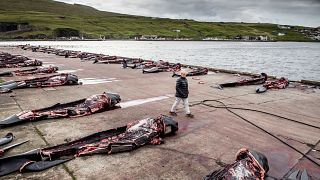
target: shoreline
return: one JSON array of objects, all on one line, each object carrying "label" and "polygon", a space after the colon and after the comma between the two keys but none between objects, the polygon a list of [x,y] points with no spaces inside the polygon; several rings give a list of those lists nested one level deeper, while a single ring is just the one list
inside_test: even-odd
[{"label": "shoreline", "polygon": [[144,40],[126,39],[105,39],[107,40],[95,39],[77,40],[65,40],[47,39],[0,39],[0,42],[4,42],[9,41],[7,42],[22,41],[64,41],[69,42],[84,41],[82,42],[91,41],[140,41],[163,42],[170,42],[174,41],[181,42],[189,42],[187,41],[194,42],[234,42],[257,42],[261,43],[276,42],[300,42],[310,43],[320,43],[320,41],[313,40],[307,41],[281,41],[277,40],[267,41],[260,41],[254,40],[256,41],[242,40]]}]

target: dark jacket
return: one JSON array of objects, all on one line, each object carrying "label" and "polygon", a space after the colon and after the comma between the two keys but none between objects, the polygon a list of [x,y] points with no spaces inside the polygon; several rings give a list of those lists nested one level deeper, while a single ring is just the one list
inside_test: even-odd
[{"label": "dark jacket", "polygon": [[188,90],[188,82],[186,78],[182,77],[181,77],[177,80],[176,85],[176,94],[175,96],[179,98],[188,98],[189,91]]}]

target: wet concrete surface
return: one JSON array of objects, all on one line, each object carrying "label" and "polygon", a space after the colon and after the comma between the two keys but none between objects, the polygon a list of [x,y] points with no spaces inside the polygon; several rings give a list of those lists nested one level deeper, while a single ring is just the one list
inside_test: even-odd
[{"label": "wet concrete surface", "polygon": [[[146,146],[131,152],[111,155],[97,155],[85,157],[81,157],[51,169],[37,173],[12,174],[3,178],[14,179],[177,179],[201,179],[212,171],[220,168],[224,163],[232,163],[235,159],[236,152],[243,147],[259,151],[265,154],[269,161],[270,170],[268,174],[275,178],[281,178],[293,168],[307,168],[314,177],[320,178],[320,168],[309,162],[298,153],[274,138],[251,125],[224,109],[211,108],[203,105],[192,106],[191,111],[196,117],[192,119],[185,117],[181,104],[176,119],[179,123],[179,132],[174,136],[165,138],[165,144],[154,146]],[[89,61],[83,62],[79,59],[70,59],[49,54],[26,51],[15,48],[1,47],[0,51],[27,56],[58,66],[62,72],[72,71],[81,79],[100,83],[92,83],[74,86],[14,90],[11,94],[0,94],[0,118],[2,119],[20,111],[50,106],[59,102],[67,102],[83,98],[106,91],[119,93],[123,102],[128,107],[104,112],[84,117],[34,122],[0,130],[2,136],[9,132],[13,132],[16,137],[16,142],[29,139],[28,143],[12,150],[6,155],[11,155],[37,148],[55,145],[79,138],[96,132],[124,125],[131,121],[168,113],[174,100],[176,78],[172,78],[170,73],[142,74],[142,70],[122,69],[121,65],[101,64],[94,64]],[[284,90],[272,90],[262,94],[255,94],[255,86],[246,86],[221,90],[210,87],[222,82],[236,80],[243,77],[222,73],[211,73],[205,76],[199,76],[198,81],[188,77],[190,92],[189,104],[206,99],[213,99],[220,100],[230,106],[256,109],[276,114],[320,127],[320,98],[318,90],[310,92],[292,88],[288,88]],[[235,110],[233,111],[270,132],[292,146],[313,158],[319,163],[319,150],[320,130],[318,129],[268,115],[249,111]],[[3,80],[18,80],[26,77],[7,77]],[[202,80],[206,84],[198,84]],[[9,69],[0,69],[4,71]]]}]

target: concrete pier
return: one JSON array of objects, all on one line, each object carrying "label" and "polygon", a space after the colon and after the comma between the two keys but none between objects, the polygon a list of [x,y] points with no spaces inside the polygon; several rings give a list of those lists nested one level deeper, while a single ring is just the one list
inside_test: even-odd
[{"label": "concrete pier", "polygon": [[[306,159],[300,154],[278,140],[246,122],[224,109],[211,108],[203,105],[192,106],[191,111],[196,116],[192,119],[186,118],[181,104],[176,119],[179,124],[179,132],[174,136],[165,138],[165,144],[154,146],[148,145],[131,152],[108,155],[96,155],[78,158],[48,170],[36,173],[11,174],[3,178],[16,179],[150,179],[201,179],[212,171],[220,168],[225,164],[234,162],[236,153],[239,149],[244,147],[261,152],[267,156],[270,168],[268,175],[276,179],[280,179],[292,169],[307,169],[309,174],[320,179],[320,168]],[[53,64],[59,66],[60,70],[71,71],[84,81],[97,80],[90,84],[71,86],[15,90],[11,93],[5,94],[0,94],[0,119],[25,110],[46,107],[61,102],[67,102],[83,98],[106,91],[119,93],[123,102],[138,100],[143,103],[133,104],[125,108],[113,110],[78,118],[53,120],[47,120],[29,123],[9,128],[0,129],[0,136],[4,136],[7,132],[12,132],[18,140],[30,140],[30,142],[8,152],[7,155],[12,155],[37,148],[60,144],[70,140],[74,140],[96,132],[121,126],[133,121],[149,117],[156,117],[161,114],[167,115],[174,100],[176,78],[172,78],[170,73],[142,74],[142,70],[124,69],[119,65],[113,64],[94,64],[90,61],[82,62],[79,58],[71,59],[45,53],[26,51],[13,47],[0,47],[0,51],[14,54],[18,54],[43,61],[45,65]],[[264,111],[320,127],[320,89],[309,89],[289,88],[282,90],[271,90],[262,94],[255,94],[255,86],[245,86],[221,90],[211,87],[219,83],[231,81],[241,78],[232,74],[222,73],[210,73],[205,76],[199,76],[198,81],[188,76],[190,95],[189,100],[190,104],[207,99],[219,100],[232,107],[245,107]],[[241,110],[232,110],[259,126],[272,133],[319,163],[320,151],[320,129],[304,125],[261,113]],[[25,79],[27,77],[7,77],[2,79],[6,81],[11,80]],[[0,71],[5,71],[10,69],[0,69]],[[203,80],[205,84],[198,83]]]}]

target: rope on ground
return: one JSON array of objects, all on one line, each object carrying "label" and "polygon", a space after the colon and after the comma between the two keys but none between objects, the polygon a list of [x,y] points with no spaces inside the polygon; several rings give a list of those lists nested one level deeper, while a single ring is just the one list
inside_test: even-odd
[{"label": "rope on ground", "polygon": [[[280,118],[290,121],[307,126],[318,129],[320,129],[320,127],[310,124],[299,121],[282,116],[268,112],[263,111],[255,109],[246,108],[238,107],[233,107],[227,106],[222,102],[218,100],[202,100],[204,101],[199,101],[195,102],[192,104],[190,104],[190,107],[198,105],[204,105],[210,107],[217,108],[221,108],[225,109],[227,108],[232,109],[243,110],[257,112],[266,114]],[[223,104],[223,106],[216,106],[209,104],[205,103],[207,102],[217,102],[221,104]]]},{"label": "rope on ground", "polygon": [[[231,110],[232,109],[247,110],[252,111],[259,112],[275,116],[276,117],[282,118],[287,120],[305,125],[319,129],[320,129],[320,127],[315,126],[305,123],[300,122],[289,118],[284,117],[274,114],[258,110],[245,108],[235,108],[226,106],[226,104],[218,100],[203,100],[190,105],[191,106],[200,105],[204,105],[209,107],[218,108],[223,108],[227,110],[231,113],[235,115],[246,122],[254,126],[262,131],[267,134],[278,140],[285,145],[289,147],[300,154],[307,159],[316,165],[320,167],[320,164],[311,158],[307,156],[307,155],[296,148],[292,146],[275,135],[261,127],[252,122],[247,119],[243,117]],[[215,106],[211,104],[207,104],[206,102],[217,102],[221,104],[223,105],[221,106]]]}]

